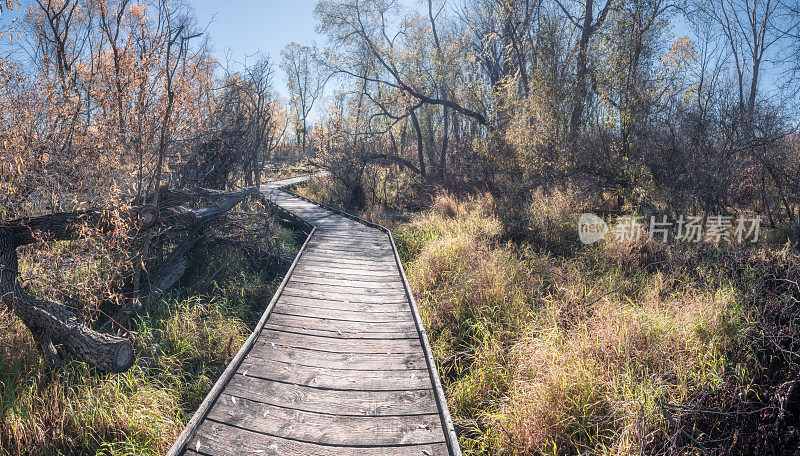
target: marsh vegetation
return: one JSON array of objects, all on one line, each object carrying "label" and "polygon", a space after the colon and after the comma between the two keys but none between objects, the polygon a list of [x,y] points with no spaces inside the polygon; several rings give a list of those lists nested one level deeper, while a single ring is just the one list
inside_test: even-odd
[{"label": "marsh vegetation", "polygon": [[[322,0],[314,7],[318,43],[289,43],[280,54],[223,66],[189,4],[178,0],[60,0],[28,2],[1,0],[0,9],[0,58],[0,275],[5,307],[0,313],[0,454],[161,454],[166,450],[249,331],[305,234],[269,206],[257,189],[266,180],[325,170],[295,191],[391,228],[428,331],[465,455],[795,454],[800,446],[800,306],[800,141],[797,112],[800,89],[800,4],[795,0],[470,0],[446,1]],[[595,243],[581,243],[578,217],[585,212],[606,221],[609,235]],[[656,223],[690,219],[704,231],[694,239],[656,232]],[[734,234],[739,220],[757,221],[759,230],[742,243]],[[109,347],[133,347],[130,363],[109,364]],[[618,236],[619,220],[641,221],[637,235]],[[285,98],[274,89],[278,76],[287,81]]]}]

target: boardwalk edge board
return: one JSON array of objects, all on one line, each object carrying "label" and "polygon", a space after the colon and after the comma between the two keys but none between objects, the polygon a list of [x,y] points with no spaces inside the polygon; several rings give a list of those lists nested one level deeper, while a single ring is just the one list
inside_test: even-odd
[{"label": "boardwalk edge board", "polygon": [[270,201],[269,203],[279,210],[288,213],[310,228],[310,232],[294,259],[283,279],[253,331],[226,368],[191,418],[184,429],[165,456],[178,456],[184,451],[191,440],[195,436],[199,426],[207,416],[213,406],[222,393],[228,383],[242,363],[247,354],[255,344],[271,313],[298,263],[303,252],[316,232],[316,228],[287,210]]},{"label": "boardwalk edge board", "polygon": [[420,340],[427,363],[429,373],[435,394],[435,398],[439,409],[449,452],[453,456],[461,456],[461,452],[451,415],[447,403],[427,334],[419,314],[418,308],[409,284],[391,231],[384,226],[371,222],[328,205],[314,201],[296,193],[291,189],[298,184],[290,184],[280,189],[295,197],[306,201],[383,232],[388,235],[406,294],[409,300],[415,323],[420,336]]}]

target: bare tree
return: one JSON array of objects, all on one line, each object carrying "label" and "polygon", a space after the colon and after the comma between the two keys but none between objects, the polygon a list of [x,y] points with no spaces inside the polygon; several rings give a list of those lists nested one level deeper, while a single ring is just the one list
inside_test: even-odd
[{"label": "bare tree", "polygon": [[308,125],[308,117],[316,102],[323,94],[326,78],[320,73],[320,69],[315,63],[313,51],[310,47],[300,45],[296,43],[290,43],[281,51],[282,57],[282,67],[286,73],[288,85],[292,96],[291,102],[295,108],[295,118],[298,125],[297,132],[302,144],[302,154],[306,156]]},{"label": "bare tree", "polygon": [[[399,5],[395,2],[383,2],[371,0],[320,1],[315,11],[321,22],[320,29],[328,34],[332,42],[336,43],[340,46],[336,57],[327,61],[334,74],[343,74],[356,78],[367,77],[369,82],[392,88],[413,99],[419,104],[445,107],[473,119],[482,125],[489,126],[489,122],[484,114],[455,100],[442,98],[432,90],[432,85],[418,78],[411,77],[413,73],[401,69],[402,62],[410,48],[402,48],[399,40],[410,40],[414,33],[412,21],[401,21],[399,26],[392,28],[398,21],[391,17],[398,14]],[[341,54],[347,51],[358,54],[366,52],[374,60],[381,71],[364,76],[353,71],[346,63],[348,58]],[[405,68],[405,70],[419,70],[416,68]]]},{"label": "bare tree", "polygon": [[268,55],[260,58],[252,65],[245,68],[245,79],[246,83],[245,92],[249,100],[251,129],[251,148],[250,169],[253,177],[246,180],[246,184],[260,186],[262,162],[259,158],[259,154],[263,151],[270,152],[285,130],[285,123],[281,128],[277,107],[278,101],[273,89],[274,66]]},{"label": "bare tree", "polygon": [[790,0],[713,0],[694,3],[695,10],[698,14],[694,15],[694,20],[707,21],[722,34],[732,60],[737,83],[739,110],[748,124],[752,124],[758,99],[760,78],[764,70],[763,66],[773,51],[781,46],[781,42],[796,32],[800,22],[800,17],[797,13],[797,5]]},{"label": "bare tree", "polygon": [[123,105],[124,101],[123,77],[121,68],[123,60],[127,51],[127,46],[121,46],[120,42],[122,27],[122,20],[125,14],[128,4],[131,0],[118,0],[118,3],[104,1],[99,5],[100,23],[100,27],[104,34],[111,48],[114,68],[114,84],[116,91],[117,111],[119,134],[124,139],[126,135],[126,130],[124,118],[124,109]]},{"label": "bare tree", "polygon": [[577,48],[575,70],[575,85],[573,105],[569,128],[570,137],[573,141],[578,137],[587,96],[589,92],[587,87],[589,72],[589,54],[590,41],[605,21],[607,17],[614,0],[607,0],[595,19],[595,7],[594,0],[586,0],[581,13],[576,16],[570,10],[561,0],[554,0],[570,21],[580,32]]},{"label": "bare tree", "polygon": [[[162,181],[162,173],[167,149],[171,140],[172,115],[175,99],[175,95],[173,83],[179,69],[185,69],[187,55],[189,51],[190,40],[201,35],[194,28],[194,19],[179,8],[174,8],[168,0],[159,0],[159,29],[162,30],[165,48],[163,55],[163,77],[166,100],[164,112],[161,122],[157,154],[157,160],[154,175],[150,185],[152,189],[152,206],[159,210]],[[134,299],[132,307],[129,311],[136,311],[141,304],[138,296],[144,262],[149,257],[152,232],[147,232],[141,256],[141,260],[137,266],[134,278]]]}]

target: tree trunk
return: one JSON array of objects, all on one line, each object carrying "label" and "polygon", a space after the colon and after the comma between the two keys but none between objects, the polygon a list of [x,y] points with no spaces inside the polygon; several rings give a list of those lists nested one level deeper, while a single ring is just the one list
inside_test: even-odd
[{"label": "tree trunk", "polygon": [[[43,240],[71,240],[79,238],[85,226],[90,226],[99,231],[108,232],[118,228],[110,222],[108,217],[101,211],[87,210],[28,218],[0,223],[0,292],[3,302],[20,318],[36,339],[46,356],[52,358],[56,356],[54,344],[58,345],[68,354],[81,361],[94,365],[107,372],[125,372],[135,360],[132,344],[128,339],[96,331],[87,326],[77,314],[56,303],[36,299],[28,294],[17,284],[18,264],[16,248]],[[162,190],[158,198],[165,206],[171,204],[172,210],[162,209],[163,214],[159,218],[152,206],[137,206],[125,215],[134,222],[136,231],[150,230],[158,220],[196,230],[209,221],[228,211],[249,195],[259,195],[255,186],[234,192],[223,192],[205,189],[179,190]],[[151,293],[159,294],[174,284],[185,268],[185,254],[200,240],[200,236],[190,236],[190,240],[177,248],[154,276]],[[197,209],[187,209],[179,205],[200,196],[222,198],[214,204]]]},{"label": "tree trunk", "polygon": [[570,139],[573,140],[577,139],[582,118],[587,90],[586,77],[588,73],[587,64],[587,57],[589,41],[592,33],[593,9],[593,0],[587,0],[586,2],[584,19],[581,34],[576,62],[576,83],[574,104],[570,124]]},{"label": "tree trunk", "polygon": [[448,146],[449,138],[449,111],[447,107],[444,108],[443,125],[443,133],[442,144],[440,153],[439,168],[439,176],[444,177],[446,169],[446,158]]},{"label": "tree trunk", "polygon": [[[160,207],[160,203],[159,198],[160,194],[162,169],[168,142],[168,133],[169,123],[174,103],[174,93],[172,90],[172,77],[170,73],[169,56],[170,49],[172,42],[167,48],[167,80],[166,84],[167,96],[167,103],[166,110],[161,127],[159,145],[159,153],[155,173],[155,177],[153,206],[159,211]],[[125,311],[128,314],[138,311],[141,305],[139,298],[141,283],[142,269],[150,254],[150,245],[152,238],[152,232],[148,232],[141,252],[139,258],[134,275],[133,293],[134,299],[130,308]]]},{"label": "tree trunk", "polygon": [[754,119],[756,98],[758,89],[758,85],[760,68],[760,59],[754,58],[752,69],[752,75],[749,95],[748,98],[747,112],[748,116],[748,126],[750,131],[752,131]]},{"label": "tree trunk", "polygon": [[413,110],[410,115],[417,139],[417,149],[419,165],[420,175],[424,178],[426,175],[426,171],[424,155],[424,149],[423,140],[419,123],[416,113]]},{"label": "tree trunk", "polygon": [[[52,357],[56,355],[53,343],[60,346],[69,354],[77,359],[88,363],[108,372],[118,373],[126,371],[134,362],[135,356],[132,344],[128,339],[95,331],[90,328],[74,313],[58,304],[33,298],[22,289],[17,282],[18,264],[16,248],[35,241],[37,234],[30,226],[0,226],[0,292],[5,303],[23,322],[32,333],[47,356]],[[79,217],[62,217],[55,220],[47,234],[58,239],[72,239],[76,237]],[[32,219],[34,226],[45,227],[45,218]]]},{"label": "tree trunk", "polygon": [[306,157],[306,121],[305,117],[303,117],[302,124],[302,131],[301,129],[302,137],[302,149],[301,149],[303,157]]}]

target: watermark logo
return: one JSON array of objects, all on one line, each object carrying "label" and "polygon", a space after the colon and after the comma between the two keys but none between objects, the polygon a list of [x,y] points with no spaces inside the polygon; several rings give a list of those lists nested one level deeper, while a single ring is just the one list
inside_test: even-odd
[{"label": "watermark logo", "polygon": [[738,217],[714,215],[705,217],[680,215],[677,219],[671,220],[666,216],[645,218],[641,216],[618,216],[610,224],[594,213],[582,213],[579,218],[578,223],[579,239],[585,244],[591,244],[602,240],[610,233],[612,240],[616,242],[633,242],[641,240],[668,242],[706,242],[711,244],[757,242],[760,234],[761,216],[751,217]]},{"label": "watermark logo", "polygon": [[609,225],[600,217],[592,213],[584,213],[580,215],[578,222],[579,236],[582,243],[587,244],[592,244],[601,240],[609,233]]}]

